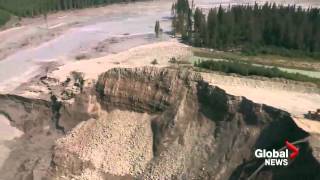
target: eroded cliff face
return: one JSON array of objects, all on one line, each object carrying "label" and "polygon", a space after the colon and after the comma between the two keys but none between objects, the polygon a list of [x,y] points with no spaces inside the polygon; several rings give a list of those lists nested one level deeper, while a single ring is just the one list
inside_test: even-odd
[{"label": "eroded cliff face", "polygon": [[5,142],[2,145],[10,149],[10,154],[4,160],[3,166],[0,169],[0,180],[15,179],[33,179],[37,177],[46,177],[47,173],[45,169],[49,169],[50,165],[52,151],[51,149],[54,144],[54,142],[60,135],[54,131],[50,118],[52,117],[52,112],[50,106],[50,102],[42,100],[33,99],[29,99],[13,95],[0,95],[0,113],[6,117],[9,120],[11,125],[19,129],[24,134],[14,140]]},{"label": "eroded cliff face", "polygon": [[8,120],[12,126],[18,129],[22,134],[13,140],[7,141],[0,141],[0,148],[4,147],[9,150],[9,154],[4,156],[0,156],[2,163],[0,166],[0,180],[20,180],[43,179],[52,179],[51,166],[53,150],[56,140],[62,137],[75,126],[80,122],[86,120],[90,117],[90,113],[86,109],[89,103],[86,99],[87,95],[75,97],[73,104],[62,102],[58,100],[54,102],[52,100],[32,99],[14,95],[0,95],[0,114]]},{"label": "eroded cliff face", "polygon": [[0,95],[0,112],[8,118],[11,122],[11,124],[27,134],[31,134],[40,131],[47,126],[50,126],[49,121],[44,120],[48,117],[51,117],[52,115],[50,107],[50,102],[42,100],[30,99],[18,96],[12,95]]},{"label": "eroded cliff face", "polygon": [[254,150],[258,148],[271,149],[278,149],[284,145],[285,140],[293,141],[310,136],[309,141],[300,145],[300,154],[287,168],[263,168],[254,179],[319,179],[320,161],[320,153],[319,135],[306,133],[297,126],[288,113],[268,106],[254,103],[246,98],[227,95],[224,90],[211,86],[203,80],[200,75],[186,69],[154,68],[148,67],[134,69],[112,69],[100,76],[97,82],[85,87],[81,93],[68,100],[55,99],[47,100],[29,99],[12,95],[0,95],[0,113],[7,117],[12,125],[22,131],[24,135],[8,144],[13,150],[0,171],[1,179],[84,179],[88,180],[119,179],[247,179],[258,167],[262,162],[255,159]]},{"label": "eroded cliff face", "polygon": [[[135,69],[113,69],[101,75],[95,87],[96,93],[90,93],[90,102],[88,106],[90,119],[79,124],[65,137],[58,140],[55,148],[52,162],[54,179],[197,179],[247,179],[261,163],[254,158],[254,150],[258,148],[277,149],[283,146],[285,140],[294,141],[310,135],[297,127],[288,113],[265,105],[256,104],[245,98],[230,96],[217,87],[210,86],[196,73],[183,69],[160,69],[151,67]],[[280,179],[292,177],[296,179],[307,177],[311,179],[318,179],[320,166],[315,154],[319,150],[311,143],[305,143],[301,145],[301,153],[295,161],[287,168],[264,168],[254,179]],[[307,169],[312,169],[314,173],[309,173]]]}]

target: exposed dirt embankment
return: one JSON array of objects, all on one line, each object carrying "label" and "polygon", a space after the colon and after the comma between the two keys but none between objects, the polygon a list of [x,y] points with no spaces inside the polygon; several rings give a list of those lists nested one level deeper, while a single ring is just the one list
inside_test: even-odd
[{"label": "exposed dirt embankment", "polygon": [[30,99],[19,96],[13,95],[0,95],[0,113],[7,117],[10,121],[12,125],[16,127],[20,130],[27,134],[32,134],[41,131],[46,127],[50,127],[50,121],[47,120],[47,118],[52,116],[52,110],[51,112],[50,102],[44,100],[36,99]]},{"label": "exposed dirt embankment", "polygon": [[81,121],[87,120],[89,115],[86,110],[83,110],[87,103],[78,104],[79,100],[84,101],[81,96],[77,97],[72,105],[64,102],[48,100],[32,99],[14,95],[0,95],[0,114],[6,118],[3,120],[8,120],[12,126],[20,130],[22,134],[12,140],[4,141],[0,141],[0,152],[2,152],[1,148],[5,148],[4,150],[9,151],[5,155],[0,157],[1,164],[0,169],[0,180],[13,180],[46,179],[52,179],[49,171],[52,159],[53,149],[56,140],[64,136],[64,132],[68,131]]},{"label": "exposed dirt embankment", "polygon": [[[78,124],[66,137],[58,140],[54,151],[52,171],[55,179],[119,179],[123,178],[132,179],[237,179],[246,178],[251,175],[261,162],[255,159],[253,153],[256,148],[277,149],[283,146],[285,140],[294,141],[309,136],[309,134],[300,129],[294,122],[288,113],[268,106],[254,103],[248,99],[229,95],[222,90],[203,81],[200,75],[186,70],[148,68],[128,69],[111,69],[100,76],[96,86],[96,95],[90,94],[87,108],[91,119]],[[297,159],[286,168],[263,169],[255,179],[271,179],[302,178],[315,179],[319,177],[320,163],[316,158],[318,153],[317,145],[307,142],[300,146],[301,152]],[[311,168],[313,173],[308,172]],[[311,136],[317,139],[316,135]]]},{"label": "exposed dirt embankment", "polygon": [[10,122],[11,125],[19,129],[24,134],[13,140],[2,142],[0,142],[2,146],[6,147],[11,152],[5,158],[2,166],[0,169],[0,179],[6,180],[9,179],[32,179],[38,177],[46,177],[47,175],[46,169],[48,169],[50,165],[50,157],[52,153],[52,146],[54,145],[54,141],[61,135],[52,129],[54,129],[51,122],[52,113],[50,105],[50,102],[34,99],[29,99],[13,95],[0,95],[0,113],[6,117]]}]

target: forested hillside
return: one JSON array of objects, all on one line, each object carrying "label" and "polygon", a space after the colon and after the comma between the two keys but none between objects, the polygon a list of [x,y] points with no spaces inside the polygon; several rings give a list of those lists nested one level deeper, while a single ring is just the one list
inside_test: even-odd
[{"label": "forested hillside", "polygon": [[45,14],[49,12],[63,10],[83,8],[108,4],[120,2],[128,2],[137,1],[135,0],[0,0],[0,25],[4,24],[9,18],[8,19],[9,12],[11,15],[15,15],[21,17],[30,17],[42,14]]},{"label": "forested hillside", "polygon": [[216,9],[211,9],[207,15],[203,13],[200,9],[191,9],[187,0],[179,0],[172,6],[172,12],[174,16],[173,25],[175,32],[180,33],[185,41],[199,47],[207,47],[219,49],[240,49],[248,51],[281,52],[287,52],[287,50],[291,50],[296,53],[302,53],[309,56],[320,58],[320,18],[319,9],[315,8],[309,9],[304,9],[294,6],[279,6],[267,3],[262,6],[254,5],[255,6],[240,5],[224,8],[220,7]]}]

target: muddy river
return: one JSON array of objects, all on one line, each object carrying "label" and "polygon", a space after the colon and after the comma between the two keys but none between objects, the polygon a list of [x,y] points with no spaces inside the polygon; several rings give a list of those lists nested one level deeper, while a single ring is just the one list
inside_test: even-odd
[{"label": "muddy river", "polygon": [[[63,34],[48,41],[43,42],[39,45],[30,47],[15,51],[5,58],[0,61],[0,92],[10,92],[22,83],[39,73],[39,69],[45,62],[55,61],[63,63],[74,60],[73,56],[89,51],[99,43],[107,39],[118,37],[140,37],[135,40],[126,41],[122,41],[115,46],[122,47],[117,51],[122,51],[138,45],[154,42],[146,39],[145,35],[153,34],[155,21],[160,19],[162,28],[165,32],[170,30],[170,19],[172,0],[164,0],[160,1],[140,2],[129,4],[112,5],[104,8],[90,9],[86,9],[76,13],[71,12],[60,15],[51,15],[56,18],[51,19],[49,23],[56,22],[48,28],[51,32],[56,28],[63,26],[68,22],[72,21],[66,28]],[[203,8],[215,7],[221,4],[225,5],[242,3],[246,4],[256,2],[251,0],[195,0],[196,5]],[[18,35],[23,36],[24,31],[29,30],[26,28],[42,29],[41,31],[43,34],[44,21],[43,23],[40,18],[39,22],[21,28],[15,32],[11,33],[10,43],[19,43]],[[305,0],[285,1],[282,0],[281,3],[286,3],[290,2],[297,3],[304,6],[310,6],[310,1]],[[319,6],[320,2],[315,1],[311,3],[315,6]],[[264,2],[258,0],[259,4]],[[15,35],[17,35],[17,40],[15,41]],[[107,45],[112,47],[112,44]]]}]

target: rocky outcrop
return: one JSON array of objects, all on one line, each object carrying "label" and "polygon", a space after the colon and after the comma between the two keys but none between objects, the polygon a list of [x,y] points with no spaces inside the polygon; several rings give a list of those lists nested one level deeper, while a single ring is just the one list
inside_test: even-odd
[{"label": "rocky outcrop", "polygon": [[96,89],[99,97],[98,99],[103,108],[107,110],[118,109],[127,109],[139,112],[144,112],[153,113],[162,112],[168,108],[168,107],[178,105],[180,101],[184,98],[185,93],[191,89],[192,83],[199,81],[201,78],[199,74],[192,73],[191,71],[178,71],[166,69],[160,70],[156,68],[128,69],[112,69],[100,76],[96,85]]},{"label": "rocky outcrop", "polygon": [[[254,158],[253,153],[256,148],[277,149],[283,146],[285,140],[294,141],[309,136],[309,134],[300,129],[286,112],[264,105],[254,103],[246,98],[230,96],[221,89],[209,85],[203,81],[199,74],[183,69],[137,68],[139,69],[113,69],[101,75],[95,87],[95,92],[83,97],[90,120],[81,122],[66,137],[59,139],[56,145],[52,162],[54,178],[59,179],[199,179],[247,179],[262,162]],[[264,168],[254,179],[281,179],[307,177],[311,179],[317,179],[319,175],[318,147],[314,141],[301,144],[301,154],[288,168]],[[314,173],[309,173],[307,169],[312,169]]]}]

